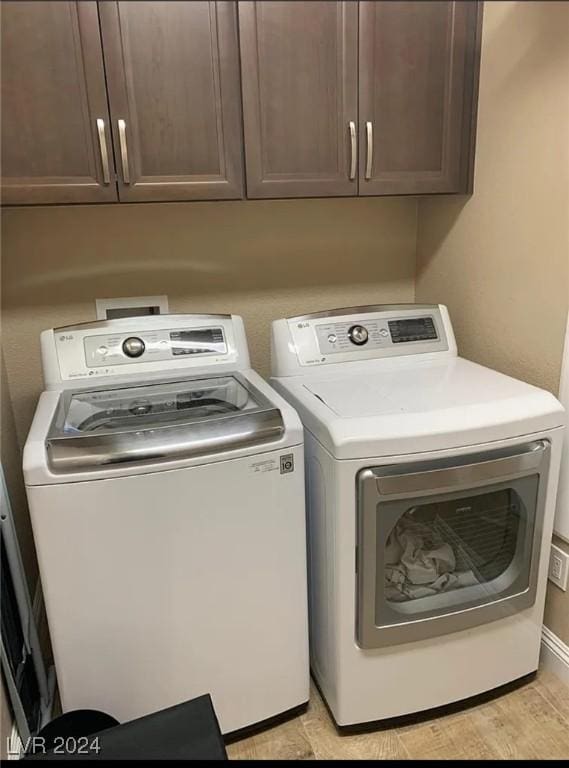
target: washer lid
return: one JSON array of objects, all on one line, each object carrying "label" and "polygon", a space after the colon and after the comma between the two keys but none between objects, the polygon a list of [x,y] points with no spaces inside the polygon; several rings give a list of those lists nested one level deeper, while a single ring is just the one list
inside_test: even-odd
[{"label": "washer lid", "polygon": [[225,451],[279,439],[285,431],[281,413],[273,404],[239,374],[213,377],[197,377],[179,381],[113,389],[97,389],[63,393],[46,441],[49,465],[54,472],[77,471],[121,463],[188,457]]}]

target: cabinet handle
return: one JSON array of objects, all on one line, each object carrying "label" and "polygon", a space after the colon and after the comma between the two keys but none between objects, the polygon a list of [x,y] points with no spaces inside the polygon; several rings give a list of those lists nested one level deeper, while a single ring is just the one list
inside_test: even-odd
[{"label": "cabinet handle", "polygon": [[351,149],[350,162],[350,166],[349,179],[354,181],[356,174],[357,150],[357,138],[355,122],[350,120],[349,124],[350,140]]},{"label": "cabinet handle", "polygon": [[109,163],[106,139],[105,130],[105,123],[103,119],[98,118],[96,121],[97,127],[103,176],[103,182],[105,185],[110,183],[110,178]]},{"label": "cabinet handle", "polygon": [[130,178],[128,154],[126,132],[126,124],[123,119],[119,119],[118,124],[119,140],[120,148],[123,179],[124,184],[130,184]]},{"label": "cabinet handle", "polygon": [[368,180],[372,177],[373,155],[373,126],[371,121],[366,121],[366,128],[367,150],[366,160],[365,179]]}]

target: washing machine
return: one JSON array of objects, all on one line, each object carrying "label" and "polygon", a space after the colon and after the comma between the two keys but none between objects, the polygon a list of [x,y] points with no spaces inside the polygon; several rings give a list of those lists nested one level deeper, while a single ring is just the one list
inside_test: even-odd
[{"label": "washing machine", "polygon": [[46,391],[41,395],[24,451],[24,474],[63,711],[86,708],[103,710],[123,722],[209,692],[224,733],[232,732],[301,706],[309,699],[308,634],[302,425],[292,407],[251,369],[242,318],[228,315],[163,315],[94,322],[44,331],[40,337]]},{"label": "washing machine", "polygon": [[446,307],[438,305],[391,305],[342,309],[275,321],[272,327],[272,384],[297,410],[304,424],[309,526],[309,600],[312,672],[339,727],[401,716],[462,700],[532,673],[538,666],[548,563],[564,421],[563,408],[551,394],[457,356],[455,337]]}]

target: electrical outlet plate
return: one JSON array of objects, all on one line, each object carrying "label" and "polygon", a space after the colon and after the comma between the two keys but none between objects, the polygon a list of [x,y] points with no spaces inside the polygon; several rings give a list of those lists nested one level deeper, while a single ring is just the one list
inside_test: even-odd
[{"label": "electrical outlet plate", "polygon": [[569,571],[569,554],[565,552],[555,545],[551,545],[548,577],[550,581],[564,591],[566,591]]}]

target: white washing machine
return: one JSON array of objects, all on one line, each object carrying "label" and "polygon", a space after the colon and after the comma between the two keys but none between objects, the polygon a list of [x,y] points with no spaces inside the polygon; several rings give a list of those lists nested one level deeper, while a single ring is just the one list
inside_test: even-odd
[{"label": "white washing machine", "polygon": [[305,704],[309,694],[306,567],[302,426],[294,410],[251,369],[242,319],[227,315],[161,315],[90,323],[43,331],[41,344],[46,391],[41,395],[24,452],[24,471],[63,711],[94,707],[125,721],[209,692],[225,734]]},{"label": "white washing machine", "polygon": [[538,666],[547,571],[565,412],[552,394],[458,357],[451,321],[444,306],[394,305],[336,310],[276,321],[272,329],[272,383],[298,411],[304,424],[309,526],[309,594],[312,671],[339,726],[399,716],[460,700],[532,673]]}]

